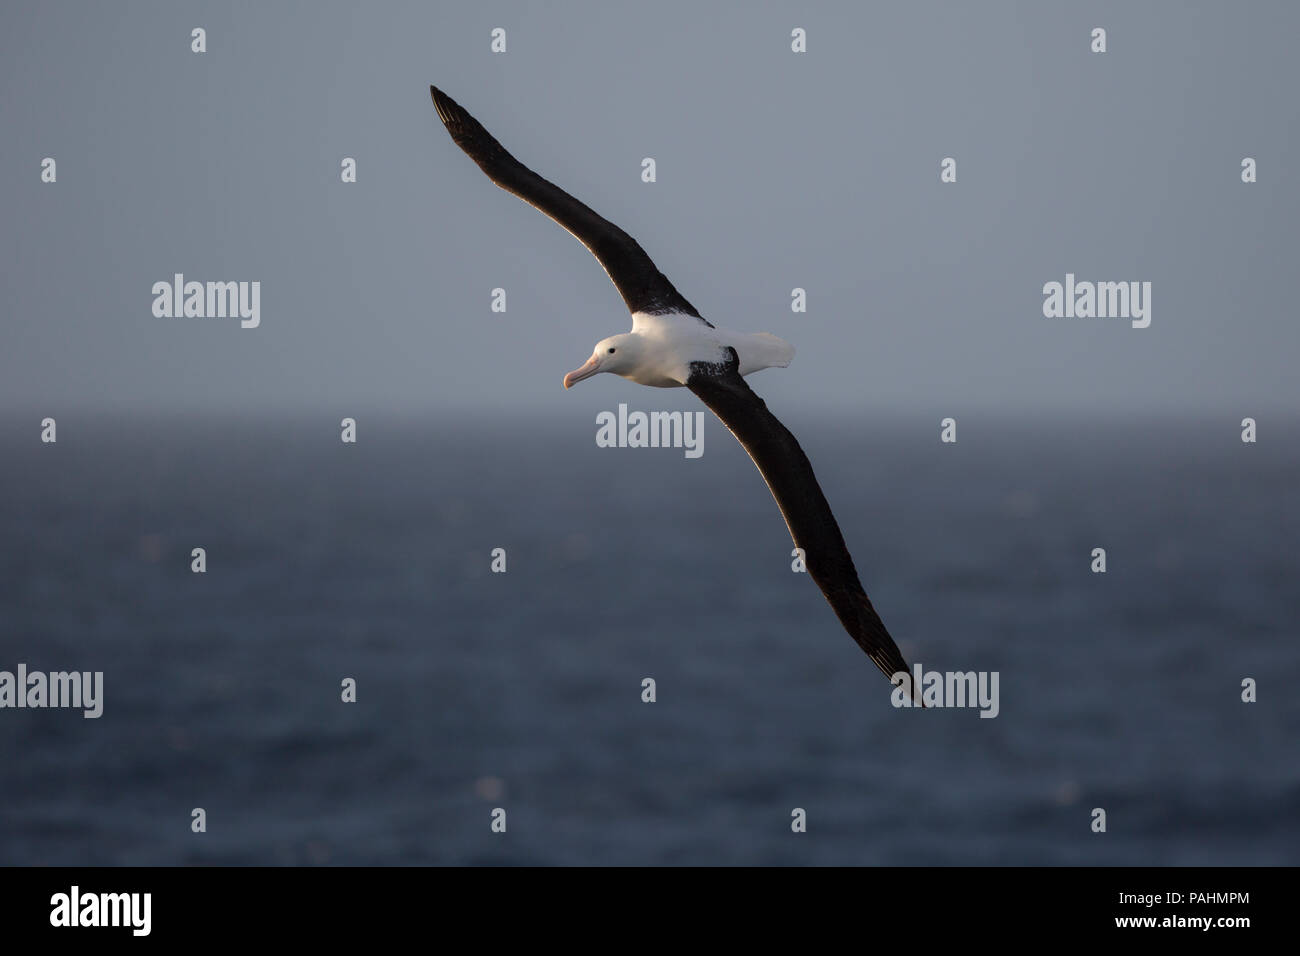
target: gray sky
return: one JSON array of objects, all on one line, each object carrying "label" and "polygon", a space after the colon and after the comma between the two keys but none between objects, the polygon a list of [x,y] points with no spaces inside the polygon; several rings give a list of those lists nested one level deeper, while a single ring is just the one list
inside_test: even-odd
[{"label": "gray sky", "polygon": [[[880,4],[25,3],[0,7],[0,213],[5,221],[0,399],[6,409],[48,413],[91,407],[162,410],[491,412],[696,407],[693,400],[601,375],[564,394],[559,381],[604,336],[630,327],[622,302],[595,260],[560,227],[491,184],[450,141],[429,103],[428,83],[445,88],[521,159],[633,234],[690,301],[718,326],[776,332],[799,349],[791,368],[760,373],[751,383],[778,409],[1112,412],[1184,409],[1234,419],[1296,407],[1295,257],[1299,6],[1289,3],[907,3]],[[261,281],[261,328],[244,331],[235,320],[154,318],[151,286],[179,271],[189,279]],[[1082,280],[1152,282],[1152,326],[1139,331],[1120,319],[1044,319],[1042,285],[1070,273]],[[358,159],[358,183],[338,181],[342,156]],[[957,158],[958,182],[939,183],[939,160]],[[1094,26],[1108,29],[1108,53],[1088,52]],[[808,313],[790,312],[792,287],[808,289]],[[1242,157],[1257,159],[1259,183],[1240,182]],[[789,51],[794,26],[808,30],[808,53]],[[508,312],[490,312],[490,289],[507,289]],[[206,28],[208,53],[190,52],[192,27]],[[57,159],[57,184],[39,181],[43,157]],[[507,53],[489,51],[491,28],[507,30]],[[641,159],[656,158],[658,182],[640,182]]]}]

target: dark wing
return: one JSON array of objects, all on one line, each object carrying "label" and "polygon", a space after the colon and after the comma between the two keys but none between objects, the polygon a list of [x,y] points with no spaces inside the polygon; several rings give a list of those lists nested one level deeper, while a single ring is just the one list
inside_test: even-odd
[{"label": "dark wing", "polygon": [[643,312],[653,314],[686,313],[712,327],[656,267],[650,258],[633,238],[563,190],[520,163],[466,111],[440,90],[430,86],[432,99],[439,116],[456,144],[499,186],[539,209],[579,239],[599,260],[632,313]]},{"label": "dark wing", "polygon": [[686,386],[709,407],[741,443],[759,469],[780,508],[796,546],[803,549],[806,569],[817,583],[848,633],[887,677],[908,670],[906,662],[865,593],[839,527],[806,456],[794,436],[767,408],[765,402],[750,389],[738,372],[737,352],[729,348],[730,360],[724,363],[693,362]]}]

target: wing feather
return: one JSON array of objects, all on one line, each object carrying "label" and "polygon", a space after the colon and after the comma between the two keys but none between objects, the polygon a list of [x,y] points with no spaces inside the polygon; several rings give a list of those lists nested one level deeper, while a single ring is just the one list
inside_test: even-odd
[{"label": "wing feather", "polygon": [[439,116],[456,144],[473,160],[494,183],[537,208],[578,238],[601,263],[631,312],[654,314],[685,313],[712,327],[657,268],[639,244],[627,233],[554,184],[545,179],[518,161],[472,116],[442,91],[431,85],[432,99]]},{"label": "wing feather", "polygon": [[739,375],[736,350],[728,349],[730,360],[724,363],[694,363],[686,386],[710,408],[740,442],[762,474],[781,511],[796,547],[803,549],[806,568],[852,638],[891,681],[897,672],[909,672],[904,658],[866,594],[833,513],[816,478],[810,462],[792,433],[778,420]]}]

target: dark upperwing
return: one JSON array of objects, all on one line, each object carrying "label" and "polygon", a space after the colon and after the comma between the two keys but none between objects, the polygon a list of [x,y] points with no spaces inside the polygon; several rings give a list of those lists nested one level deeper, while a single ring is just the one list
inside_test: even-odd
[{"label": "dark upperwing", "polygon": [[[706,404],[738,439],[758,468],[778,504],[796,546],[804,551],[804,564],[849,634],[887,677],[908,671],[906,661],[865,593],[839,527],[807,457],[790,431],[768,410],[764,401],[751,390],[739,373],[737,353],[729,348],[729,361],[722,363],[693,362],[686,386]],[[913,696],[919,701],[919,688],[912,688]]]},{"label": "dark upperwing", "polygon": [[563,190],[520,163],[465,110],[438,88],[430,86],[432,99],[439,116],[456,144],[473,160],[494,183],[542,211],[581,241],[601,263],[632,313],[641,312],[652,314],[685,313],[712,327],[657,268],[651,259],[633,238]]}]

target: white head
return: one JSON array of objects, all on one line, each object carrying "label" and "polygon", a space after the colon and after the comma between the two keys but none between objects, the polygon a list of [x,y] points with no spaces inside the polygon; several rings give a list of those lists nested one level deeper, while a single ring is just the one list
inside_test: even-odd
[{"label": "white head", "polygon": [[606,338],[597,343],[592,355],[583,366],[565,375],[563,385],[567,389],[577,382],[602,372],[608,372],[626,376],[636,368],[641,357],[642,345],[640,336],[630,333],[624,333]]}]

